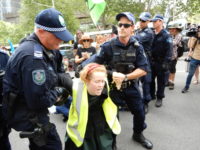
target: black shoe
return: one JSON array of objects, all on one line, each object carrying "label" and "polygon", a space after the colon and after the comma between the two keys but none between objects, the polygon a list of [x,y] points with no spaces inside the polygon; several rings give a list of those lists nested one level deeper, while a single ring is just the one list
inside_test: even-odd
[{"label": "black shoe", "polygon": [[151,141],[145,138],[143,134],[142,133],[138,134],[136,134],[134,133],[132,137],[133,140],[140,143],[142,146],[148,149],[152,149],[153,147],[153,145]]},{"label": "black shoe", "polygon": [[169,90],[173,90],[174,88],[174,83],[169,82]]},{"label": "black shoe", "polygon": [[67,122],[68,118],[67,116],[63,115],[63,122]]},{"label": "black shoe", "polygon": [[149,104],[144,104],[144,108],[145,114],[147,114],[149,110],[148,105]]},{"label": "black shoe", "polygon": [[157,107],[161,107],[162,105],[162,99],[157,99],[155,105]]},{"label": "black shoe", "polygon": [[184,93],[188,92],[189,88],[184,87],[182,90],[182,93]]}]

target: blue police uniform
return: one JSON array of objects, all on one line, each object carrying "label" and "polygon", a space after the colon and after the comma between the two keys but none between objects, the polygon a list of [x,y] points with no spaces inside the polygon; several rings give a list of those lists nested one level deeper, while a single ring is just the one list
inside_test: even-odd
[{"label": "blue police uniform", "polygon": [[[152,46],[152,75],[151,90],[151,94],[152,98],[155,98],[155,91],[156,93],[157,98],[157,99],[161,99],[161,100],[165,97],[164,92],[165,88],[166,78],[168,78],[169,71],[168,69],[168,65],[171,59],[172,55],[172,39],[170,35],[167,30],[163,29],[157,34],[155,34],[154,39]],[[157,76],[157,92],[156,92],[155,85],[155,79]]]},{"label": "blue police uniform", "polygon": [[3,90],[2,87],[3,77],[7,62],[8,62],[9,56],[8,57],[7,53],[0,49],[0,75],[1,73],[0,78],[0,147],[4,150],[11,150],[11,148],[8,136],[10,131],[10,130],[7,126],[6,121],[2,113],[2,98],[3,100],[2,94]]},{"label": "blue police uniform", "polygon": [[152,30],[153,29],[151,29],[147,27],[146,28],[139,30],[136,32],[136,37],[138,38],[142,45],[144,49],[146,56],[148,64],[148,66],[147,75],[144,76],[140,78],[140,79],[142,83],[143,98],[143,102],[146,104],[148,104],[151,99],[150,89],[151,77],[151,68],[150,64],[151,58],[151,49],[154,36],[154,34]]},{"label": "blue police uniform", "polygon": [[[37,124],[45,125],[49,124],[48,107],[50,107],[57,101],[58,93],[55,89],[56,86],[58,86],[58,79],[57,74],[65,71],[62,65],[62,57],[58,50],[46,50],[41,44],[36,34],[33,34],[25,40],[16,50],[14,54],[10,58],[7,67],[3,84],[4,92],[5,97],[11,93],[15,93],[17,96],[16,101],[13,108],[14,112],[10,117],[8,121],[9,126],[14,129],[18,131],[33,131],[35,127],[36,122],[32,120],[37,120]],[[46,144],[40,147],[36,145],[35,141],[29,137],[30,145],[30,149],[43,149],[60,150],[62,149],[62,145],[54,124],[51,124],[51,126],[47,133],[47,140]],[[5,102],[5,112],[7,112],[8,105]]]},{"label": "blue police uniform", "polygon": [[[111,72],[116,70],[115,69],[111,64],[113,64],[113,61],[114,57],[123,57],[123,55],[116,51],[118,50],[116,49],[120,49],[123,51],[120,51],[126,53],[124,60],[118,63],[126,63],[129,59],[134,66],[134,69],[139,68],[143,70],[147,70],[147,61],[145,57],[144,52],[142,47],[137,41],[134,37],[131,37],[127,45],[126,46],[120,42],[118,38],[112,39],[111,41],[107,42],[102,45],[100,53],[96,56],[95,62],[106,65],[108,69],[108,76],[110,81],[111,79]],[[118,99],[123,100],[125,100],[132,114],[134,115],[133,120],[134,128],[133,126],[134,133],[140,133],[146,128],[145,119],[145,115],[143,107],[143,103],[142,101],[141,94],[138,87],[138,83],[133,81],[134,80],[130,80],[129,85],[124,88],[120,89],[122,90],[117,90],[115,86],[111,85],[111,90],[112,88],[110,95],[113,101],[116,103],[118,102]],[[135,51],[134,53],[129,52],[131,49]],[[124,67],[125,71],[128,69]],[[138,46],[133,46],[136,44]]]}]

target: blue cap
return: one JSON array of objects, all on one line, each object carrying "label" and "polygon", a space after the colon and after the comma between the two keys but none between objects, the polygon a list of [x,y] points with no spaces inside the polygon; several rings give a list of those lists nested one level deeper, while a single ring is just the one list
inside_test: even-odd
[{"label": "blue cap", "polygon": [[159,20],[163,21],[164,19],[164,17],[162,15],[158,14],[156,14],[151,21],[151,22],[155,22],[155,21]]},{"label": "blue cap", "polygon": [[144,21],[149,21],[151,17],[151,14],[148,12],[142,12],[139,17],[139,19],[143,20]]},{"label": "blue cap", "polygon": [[121,17],[125,17],[129,20],[134,24],[135,23],[135,19],[133,14],[129,12],[121,12],[123,13],[118,13],[120,14],[116,15],[116,20],[119,21]]},{"label": "blue cap", "polygon": [[42,11],[36,16],[35,21],[35,26],[42,29],[52,33],[53,34],[58,38],[63,41],[67,42],[74,39],[71,33],[67,30],[64,19],[61,13],[55,9],[54,8],[50,8]]}]

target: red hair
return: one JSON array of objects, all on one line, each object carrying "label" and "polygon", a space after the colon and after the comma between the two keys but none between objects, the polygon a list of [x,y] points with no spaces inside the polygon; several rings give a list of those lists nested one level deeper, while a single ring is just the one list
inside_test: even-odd
[{"label": "red hair", "polygon": [[91,63],[87,65],[86,65],[80,73],[80,76],[81,80],[85,82],[91,79],[91,76],[93,72],[104,72],[107,76],[107,71],[104,65],[102,65],[95,63]]}]

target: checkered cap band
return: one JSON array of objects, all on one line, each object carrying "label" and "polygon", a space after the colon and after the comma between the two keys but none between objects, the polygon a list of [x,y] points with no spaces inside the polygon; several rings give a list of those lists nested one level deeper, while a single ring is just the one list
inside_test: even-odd
[{"label": "checkered cap band", "polygon": [[44,30],[51,32],[59,32],[67,30],[66,29],[66,27],[56,28],[46,27],[42,25],[40,25],[36,23],[35,22],[35,26]]}]

